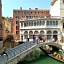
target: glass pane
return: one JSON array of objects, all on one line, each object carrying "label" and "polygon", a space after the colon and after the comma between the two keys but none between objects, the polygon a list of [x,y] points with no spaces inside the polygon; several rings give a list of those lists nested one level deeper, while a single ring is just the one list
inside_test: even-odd
[{"label": "glass pane", "polygon": [[23,27],[23,22],[21,22],[21,26]]},{"label": "glass pane", "polygon": [[52,25],[52,21],[50,21],[50,25]]},{"label": "glass pane", "polygon": [[56,21],[56,25],[58,25],[58,21]]},{"label": "glass pane", "polygon": [[55,21],[53,21],[53,25],[55,25]]},{"label": "glass pane", "polygon": [[47,20],[46,25],[49,25],[49,21],[48,22]]}]

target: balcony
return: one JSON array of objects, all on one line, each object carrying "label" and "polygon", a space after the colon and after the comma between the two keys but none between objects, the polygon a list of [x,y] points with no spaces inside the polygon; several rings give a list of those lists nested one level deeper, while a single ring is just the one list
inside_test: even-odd
[{"label": "balcony", "polygon": [[46,29],[48,28],[57,29],[61,27],[57,26],[50,26],[45,25],[41,26],[32,26],[20,27],[20,29]]}]

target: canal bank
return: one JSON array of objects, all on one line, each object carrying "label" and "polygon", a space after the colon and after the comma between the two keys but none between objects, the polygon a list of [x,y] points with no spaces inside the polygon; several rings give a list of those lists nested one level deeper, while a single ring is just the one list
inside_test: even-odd
[{"label": "canal bank", "polygon": [[56,60],[48,56],[43,53],[38,59],[30,62],[25,63],[27,64],[63,64],[63,63]]}]

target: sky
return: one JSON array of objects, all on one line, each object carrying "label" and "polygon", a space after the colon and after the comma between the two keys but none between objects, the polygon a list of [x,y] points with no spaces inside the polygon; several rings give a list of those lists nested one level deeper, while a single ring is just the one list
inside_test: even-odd
[{"label": "sky", "polygon": [[2,0],[2,16],[7,17],[13,17],[13,10],[16,9],[20,9],[21,6],[22,8],[23,9],[27,9],[32,8],[33,9],[37,8],[42,9],[50,9],[50,6],[51,0]]}]

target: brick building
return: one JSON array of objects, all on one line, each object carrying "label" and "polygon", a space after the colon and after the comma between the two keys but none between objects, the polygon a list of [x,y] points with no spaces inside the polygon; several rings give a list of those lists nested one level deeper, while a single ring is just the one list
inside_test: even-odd
[{"label": "brick building", "polygon": [[4,37],[3,35],[3,40],[5,40],[9,34],[10,36],[11,34],[11,22],[10,22],[8,17],[6,18],[3,17],[2,19],[3,23],[4,31],[3,29],[3,33]]},{"label": "brick building", "polygon": [[11,17],[9,19],[8,17],[10,24],[11,22],[11,33],[13,33],[13,18]]},{"label": "brick building", "polygon": [[33,9],[29,8],[27,11],[25,8],[25,10],[21,8],[19,10],[17,9],[18,10],[14,9],[13,12],[13,19],[14,23],[13,21],[14,26],[12,27],[14,27],[13,30],[15,32],[13,32],[16,40],[19,40],[20,35],[19,32],[19,20],[25,19],[29,19],[38,18],[49,17],[50,15],[49,10],[38,9],[38,8]]},{"label": "brick building", "polygon": [[2,17],[2,7],[1,0],[0,1],[0,55],[2,53],[2,49],[3,43],[3,28]]},{"label": "brick building", "polygon": [[0,41],[3,40],[3,29],[2,18],[2,7],[1,0],[0,1]]}]

